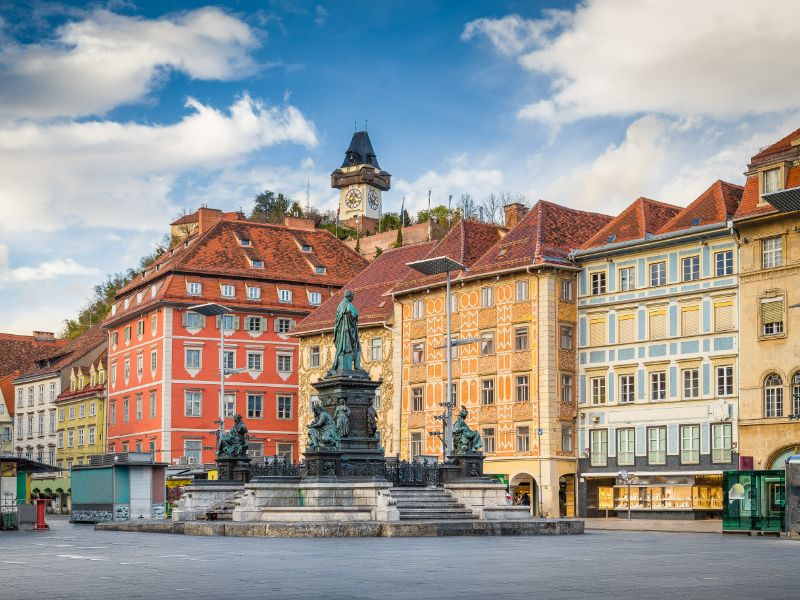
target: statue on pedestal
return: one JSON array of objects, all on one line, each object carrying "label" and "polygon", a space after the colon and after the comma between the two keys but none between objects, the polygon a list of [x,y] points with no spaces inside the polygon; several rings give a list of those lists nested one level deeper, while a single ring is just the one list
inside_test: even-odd
[{"label": "statue on pedestal", "polygon": [[221,434],[218,441],[218,455],[234,457],[239,456],[246,456],[249,448],[249,433],[247,428],[243,421],[241,413],[234,416],[234,422],[230,430]]},{"label": "statue on pedestal", "polygon": [[334,420],[323,408],[320,404],[314,404],[313,409],[314,421],[307,426],[309,431],[308,444],[308,449],[329,449],[334,450],[340,448],[340,438]]},{"label": "statue on pedestal", "polygon": [[336,351],[332,366],[328,374],[333,376],[337,371],[348,370],[360,370],[361,348],[358,335],[358,322],[359,314],[352,302],[353,294],[352,290],[347,290],[337,309],[334,328],[334,339]]},{"label": "statue on pedestal", "polygon": [[367,435],[379,441],[380,441],[380,434],[378,430],[377,412],[374,406],[371,403],[367,411]]},{"label": "statue on pedestal", "polygon": [[466,422],[466,418],[469,412],[463,406],[453,427],[453,441],[454,451],[456,454],[477,453],[483,446],[480,434],[475,430],[471,429]]},{"label": "statue on pedestal", "polygon": [[345,398],[339,398],[334,415],[334,419],[337,432],[340,438],[346,437],[349,433],[349,429],[350,425],[349,421],[351,413],[351,409],[347,406]]}]

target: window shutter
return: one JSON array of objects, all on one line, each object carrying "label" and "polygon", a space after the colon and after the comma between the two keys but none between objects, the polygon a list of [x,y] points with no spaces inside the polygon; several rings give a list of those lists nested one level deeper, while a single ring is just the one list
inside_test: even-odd
[{"label": "window shutter", "polygon": [[201,328],[204,328],[206,325],[206,317],[203,315],[199,315],[199,323]]},{"label": "window shutter", "polygon": [[715,331],[726,331],[733,330],[735,326],[734,320],[733,301],[726,301],[724,302],[718,302],[714,304],[714,323]]},{"label": "window shutter", "polygon": [[767,301],[762,301],[762,323],[775,323],[783,321],[783,298],[771,299]]},{"label": "window shutter", "polygon": [[619,317],[619,337],[618,342],[624,344],[633,343],[635,338],[635,320],[634,315],[624,315]]},{"label": "window shutter", "polygon": [[605,345],[606,341],[605,328],[606,330],[606,323],[605,319],[595,319],[590,322],[590,346],[598,346]]},{"label": "window shutter", "polygon": [[267,319],[263,317],[259,317],[261,322],[261,328],[260,326],[261,331],[266,332],[267,330],[267,323],[268,323]]},{"label": "window shutter", "polygon": [[666,311],[662,310],[657,311],[652,311],[649,316],[650,335],[650,339],[662,339],[666,338],[667,326]]},{"label": "window shutter", "polygon": [[183,312],[182,315],[182,326],[186,327],[187,325],[188,312]]},{"label": "window shutter", "polygon": [[233,319],[233,330],[238,330],[240,327],[240,317],[236,316]]},{"label": "window shutter", "polygon": [[686,336],[697,335],[699,331],[699,307],[686,307],[682,309],[682,335]]},{"label": "window shutter", "polygon": [[215,318],[215,326],[218,330],[220,328],[221,322],[221,315],[216,315]]}]

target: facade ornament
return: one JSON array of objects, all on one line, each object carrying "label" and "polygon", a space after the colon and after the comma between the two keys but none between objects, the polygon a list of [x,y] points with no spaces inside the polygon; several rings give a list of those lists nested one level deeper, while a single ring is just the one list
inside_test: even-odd
[{"label": "facade ornament", "polygon": [[349,433],[351,409],[347,406],[345,398],[339,398],[334,415],[335,427],[340,438],[346,437]]}]

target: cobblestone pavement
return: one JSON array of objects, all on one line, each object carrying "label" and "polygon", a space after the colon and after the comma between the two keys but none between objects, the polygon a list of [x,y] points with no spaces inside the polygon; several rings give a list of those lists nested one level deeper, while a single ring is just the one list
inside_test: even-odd
[{"label": "cobblestone pavement", "polygon": [[497,598],[576,599],[665,598],[706,599],[798,598],[797,562],[800,557],[800,543],[771,538],[682,533],[651,533],[616,531],[591,531],[584,535],[555,537],[384,538],[341,538],[311,539],[197,537],[177,535],[93,531],[90,525],[70,525],[62,520],[51,520],[51,532],[0,532],[0,596],[3,600],[44,599],[126,600],[140,598],[200,599],[241,598],[273,599],[406,598]]}]

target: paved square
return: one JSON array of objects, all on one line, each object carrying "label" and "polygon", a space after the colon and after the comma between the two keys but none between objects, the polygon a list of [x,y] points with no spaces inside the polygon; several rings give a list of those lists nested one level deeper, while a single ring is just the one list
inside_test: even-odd
[{"label": "paved square", "polygon": [[326,598],[440,598],[635,599],[680,598],[685,599],[798,598],[797,565],[800,543],[780,539],[683,533],[592,532],[572,537],[360,538],[333,539],[209,538],[178,535],[97,532],[91,527],[54,520],[48,533],[0,532],[0,596],[3,600],[46,599],[226,598]]}]

